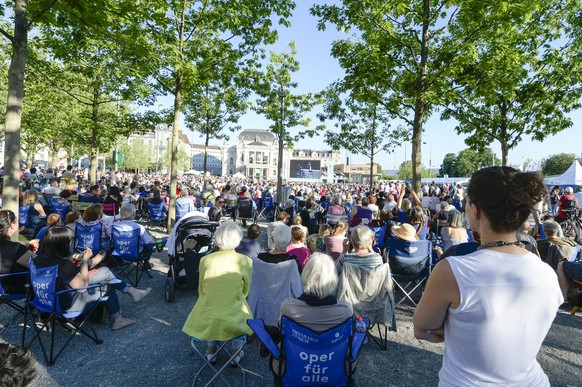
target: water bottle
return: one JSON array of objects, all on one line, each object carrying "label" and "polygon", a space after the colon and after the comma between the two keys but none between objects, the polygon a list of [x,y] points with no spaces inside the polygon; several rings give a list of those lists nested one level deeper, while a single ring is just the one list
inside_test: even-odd
[{"label": "water bottle", "polygon": [[363,320],[362,316],[358,316],[355,322],[355,330],[358,332],[366,332],[366,325],[364,321]]}]

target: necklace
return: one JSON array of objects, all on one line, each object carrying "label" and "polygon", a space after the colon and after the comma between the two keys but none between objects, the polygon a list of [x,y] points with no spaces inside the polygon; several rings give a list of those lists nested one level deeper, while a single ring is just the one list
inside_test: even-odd
[{"label": "necklace", "polygon": [[498,241],[494,241],[496,242],[492,242],[484,244],[479,247],[478,246],[478,250],[486,248],[497,247],[505,246],[509,246],[513,245],[524,248],[525,246],[522,242],[518,241],[512,242]]}]

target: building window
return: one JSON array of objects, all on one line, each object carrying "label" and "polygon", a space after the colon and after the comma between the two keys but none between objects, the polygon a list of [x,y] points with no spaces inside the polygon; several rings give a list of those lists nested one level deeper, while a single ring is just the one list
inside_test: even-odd
[{"label": "building window", "polygon": [[230,164],[234,164],[234,161],[232,157],[230,159]]}]

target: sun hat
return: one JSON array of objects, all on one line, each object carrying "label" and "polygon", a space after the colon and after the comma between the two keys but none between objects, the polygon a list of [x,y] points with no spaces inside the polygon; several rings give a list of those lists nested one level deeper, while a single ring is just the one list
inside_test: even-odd
[{"label": "sun hat", "polygon": [[407,223],[405,223],[400,226],[393,226],[392,229],[393,233],[400,239],[408,241],[415,241],[419,240],[418,236],[417,236],[415,228],[411,225]]},{"label": "sun hat", "polygon": [[572,193],[574,192],[572,187],[567,187],[565,190],[566,193]]}]

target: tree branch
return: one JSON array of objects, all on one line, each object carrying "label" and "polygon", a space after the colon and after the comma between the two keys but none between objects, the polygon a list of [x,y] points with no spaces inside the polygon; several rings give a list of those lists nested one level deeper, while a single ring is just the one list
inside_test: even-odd
[{"label": "tree branch", "polygon": [[30,17],[30,21],[25,25],[25,29],[28,29],[32,24],[35,20],[51,8],[55,4],[57,0],[53,0],[49,5],[41,10],[35,15],[31,18]]},{"label": "tree branch", "polygon": [[6,37],[12,44],[14,43],[14,39],[12,35],[11,35],[6,31],[4,29],[0,28],[0,33]]}]

